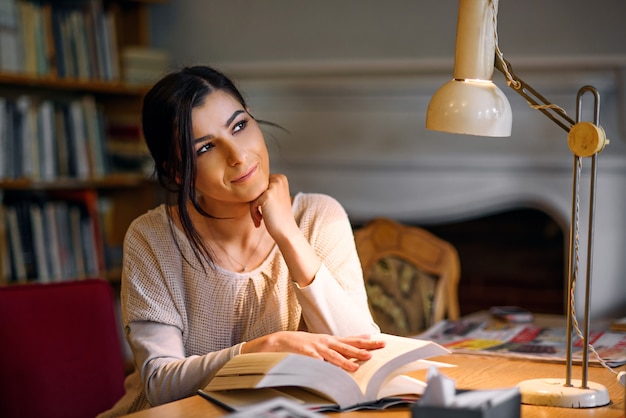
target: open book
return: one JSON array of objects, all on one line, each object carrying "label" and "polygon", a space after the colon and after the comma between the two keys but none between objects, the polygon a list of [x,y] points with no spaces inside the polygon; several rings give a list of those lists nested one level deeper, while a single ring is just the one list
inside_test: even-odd
[{"label": "open book", "polygon": [[446,349],[434,342],[383,334],[372,337],[386,340],[386,347],[372,351],[372,357],[366,361],[359,361],[360,367],[356,372],[348,372],[330,363],[299,354],[281,352],[240,354],[227,362],[206,387],[199,391],[200,395],[230,410],[238,411],[269,398],[280,396],[297,401],[312,410],[324,411],[337,410],[341,411],[364,408],[382,408],[392,403],[415,401],[425,388],[425,383],[403,374],[407,372],[437,366],[449,366],[445,364],[424,360],[429,357],[450,353]]}]

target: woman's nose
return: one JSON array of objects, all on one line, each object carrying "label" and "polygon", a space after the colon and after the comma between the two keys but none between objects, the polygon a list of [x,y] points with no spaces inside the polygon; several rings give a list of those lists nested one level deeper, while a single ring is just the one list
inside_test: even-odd
[{"label": "woman's nose", "polygon": [[226,158],[229,165],[234,166],[238,165],[244,162],[247,154],[245,148],[238,146],[234,143],[230,142],[226,148],[227,154]]}]

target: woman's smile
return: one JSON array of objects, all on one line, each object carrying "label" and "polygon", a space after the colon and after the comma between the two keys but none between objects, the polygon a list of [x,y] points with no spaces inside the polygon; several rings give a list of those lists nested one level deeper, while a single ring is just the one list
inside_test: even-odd
[{"label": "woman's smile", "polygon": [[231,183],[236,183],[234,184],[242,183],[246,181],[250,178],[254,176],[258,169],[258,164],[256,164],[253,166],[246,172],[242,175],[232,180],[231,179]]}]

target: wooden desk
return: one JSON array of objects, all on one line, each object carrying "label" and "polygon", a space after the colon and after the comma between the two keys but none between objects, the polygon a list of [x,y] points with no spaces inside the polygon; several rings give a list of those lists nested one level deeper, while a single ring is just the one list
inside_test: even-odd
[{"label": "wooden desk", "polygon": [[[566,369],[563,364],[535,362],[531,361],[462,354],[453,354],[432,359],[458,365],[458,367],[441,369],[442,373],[456,380],[457,388],[470,389],[505,388],[514,386],[522,380],[536,378],[564,378]],[[589,409],[575,409],[522,405],[522,417],[570,418],[587,417],[624,417],[624,388],[617,382],[614,374],[604,368],[592,366],[589,371],[589,380],[602,384],[608,388],[611,402],[608,406]],[[228,414],[225,410],[198,396],[188,398],[129,415],[133,418],[220,417]],[[363,417],[410,418],[410,408],[399,408],[386,411],[358,411],[340,414],[334,413],[326,415],[345,418]],[[573,378],[580,379],[580,366],[574,366]],[[425,381],[425,371],[413,374],[420,379]],[[624,365],[618,370],[626,370]]]}]

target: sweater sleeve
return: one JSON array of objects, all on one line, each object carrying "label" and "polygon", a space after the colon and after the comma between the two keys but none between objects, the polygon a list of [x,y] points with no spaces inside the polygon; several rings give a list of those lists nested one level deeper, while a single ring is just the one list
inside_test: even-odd
[{"label": "sweater sleeve", "polygon": [[363,295],[358,292],[347,292],[333,276],[326,266],[322,264],[312,284],[304,288],[299,288],[296,294],[301,305],[304,319],[309,332],[323,333],[341,336],[370,335],[380,332],[379,328],[375,323],[367,307],[367,303],[362,302]]},{"label": "sweater sleeve", "polygon": [[[155,212],[130,226],[125,238],[122,289],[123,319],[127,340],[132,351],[135,367],[141,377],[141,390],[149,404],[153,406],[190,396],[206,384],[227,361],[240,352],[241,344],[228,345],[228,340],[219,345],[224,349],[196,349],[196,355],[190,355],[190,345],[199,343],[195,340],[189,342],[191,330],[189,326],[188,310],[196,307],[192,302],[185,304],[187,292],[185,285],[184,265],[176,254],[176,248],[172,241],[170,232]],[[138,392],[128,396],[141,396]],[[191,314],[202,315],[194,310]]]},{"label": "sweater sleeve", "polygon": [[228,348],[201,356],[186,356],[180,331],[177,327],[160,323],[144,321],[131,322],[127,327],[127,337],[134,356],[135,365],[140,372],[146,397],[151,405],[155,406],[193,395],[210,381],[216,372],[230,359],[240,353],[242,343]]},{"label": "sweater sleeve", "polygon": [[300,215],[300,226],[321,259],[322,264],[310,286],[300,288],[294,284],[304,320],[309,332],[347,336],[354,335],[374,334],[380,331],[369,310],[360,261],[357,253],[351,226],[348,217],[343,208],[338,202],[327,195],[305,195],[307,202],[302,204],[305,208]]}]

